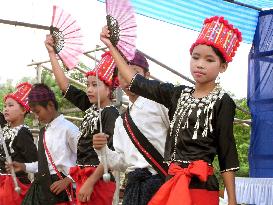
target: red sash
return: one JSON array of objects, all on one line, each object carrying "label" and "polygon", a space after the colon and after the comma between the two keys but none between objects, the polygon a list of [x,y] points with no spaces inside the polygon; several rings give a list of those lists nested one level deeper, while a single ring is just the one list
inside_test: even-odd
[{"label": "red sash", "polygon": [[173,177],[164,184],[162,186],[150,201],[147,205],[181,205],[181,202],[183,202],[183,205],[192,205],[192,201],[189,188],[190,181],[193,176],[197,176],[201,181],[206,182],[209,175],[213,175],[213,168],[207,165],[207,163],[202,160],[191,162],[187,168],[183,168],[173,163],[170,166],[168,172],[169,175],[173,175]]}]

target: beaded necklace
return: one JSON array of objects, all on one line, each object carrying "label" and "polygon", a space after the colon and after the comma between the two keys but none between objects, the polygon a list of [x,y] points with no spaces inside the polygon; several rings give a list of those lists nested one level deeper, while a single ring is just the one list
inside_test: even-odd
[{"label": "beaded necklace", "polygon": [[80,127],[80,136],[78,137],[87,137],[88,134],[93,134],[95,130],[97,130],[98,119],[99,115],[99,111],[96,105],[92,105],[90,108],[85,111],[85,115]]},{"label": "beaded necklace", "polygon": [[176,156],[177,144],[179,132],[189,128],[189,118],[194,111],[196,111],[196,120],[194,128],[194,132],[192,138],[193,140],[197,140],[198,131],[201,123],[200,116],[203,112],[205,116],[204,129],[202,133],[202,137],[207,137],[208,132],[213,132],[212,123],[211,124],[213,113],[213,108],[217,100],[222,98],[225,92],[224,92],[218,83],[213,90],[206,96],[201,98],[195,98],[191,95],[194,91],[194,88],[186,88],[182,91],[179,99],[177,105],[173,118],[170,124],[170,136],[174,136],[174,141],[175,141],[173,154],[172,155],[171,160],[175,160]]}]

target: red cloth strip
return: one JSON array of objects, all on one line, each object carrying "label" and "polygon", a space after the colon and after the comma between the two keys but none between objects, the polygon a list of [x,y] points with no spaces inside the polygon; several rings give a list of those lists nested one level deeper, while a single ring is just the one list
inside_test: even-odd
[{"label": "red cloth strip", "polygon": [[[89,201],[84,203],[77,200],[77,205],[112,205],[113,198],[115,190],[116,187],[114,182],[105,182],[102,180],[98,180],[94,187]],[[82,168],[77,166],[75,167],[70,168],[70,175],[76,183],[76,196],[78,196],[78,194],[82,186],[90,175],[92,175],[96,169],[96,168],[92,167],[88,167]]]},{"label": "red cloth strip", "polygon": [[169,175],[173,175],[173,177],[164,184],[162,186],[159,190],[150,201],[147,205],[181,205],[181,200],[183,203],[183,205],[193,205],[193,204],[189,188],[189,185],[192,177],[194,176],[198,177],[201,181],[206,182],[209,175],[213,175],[213,167],[209,166],[208,167],[208,163],[201,160],[191,162],[187,168],[182,168],[174,163],[171,164],[168,171]]}]

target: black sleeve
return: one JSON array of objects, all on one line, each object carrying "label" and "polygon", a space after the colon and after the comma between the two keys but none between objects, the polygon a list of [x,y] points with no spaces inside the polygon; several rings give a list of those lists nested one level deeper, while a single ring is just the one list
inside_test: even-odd
[{"label": "black sleeve", "polygon": [[103,127],[102,129],[105,134],[109,135],[108,143],[108,147],[113,150],[114,150],[113,143],[113,137],[115,125],[115,122],[119,115],[119,113],[117,109],[112,106],[108,107],[106,107],[102,112],[102,123]]},{"label": "black sleeve", "polygon": [[[146,78],[139,74],[136,74],[132,81],[130,85],[130,90],[138,95],[142,96],[146,98],[154,101],[164,105],[166,108],[171,109],[174,104],[177,102],[173,102],[175,96],[176,101],[178,98],[174,95],[177,93],[181,93],[181,91],[186,86],[179,86],[179,88],[174,86],[173,84],[167,83],[160,83],[159,81],[146,79]],[[179,92],[176,91],[179,90]]]},{"label": "black sleeve", "polygon": [[72,103],[77,107],[83,111],[87,110],[92,105],[89,100],[88,97],[85,92],[79,89],[72,85],[69,85],[69,87],[65,94],[64,92],[64,97]]},{"label": "black sleeve", "polygon": [[0,126],[3,128],[7,122],[6,121],[3,114],[2,113],[1,111],[0,113]]},{"label": "black sleeve", "polygon": [[15,151],[15,155],[13,160],[17,161],[22,162],[28,163],[37,161],[38,159],[37,149],[34,143],[33,136],[29,130],[28,128],[22,127],[18,132],[17,136],[16,136],[12,145]]},{"label": "black sleeve", "polygon": [[235,170],[234,171],[239,169],[239,163],[237,150],[233,133],[233,125],[235,113],[235,110],[236,106],[233,100],[226,94],[224,94],[216,109],[216,132],[218,147],[218,155],[220,170],[222,172],[226,171]]}]

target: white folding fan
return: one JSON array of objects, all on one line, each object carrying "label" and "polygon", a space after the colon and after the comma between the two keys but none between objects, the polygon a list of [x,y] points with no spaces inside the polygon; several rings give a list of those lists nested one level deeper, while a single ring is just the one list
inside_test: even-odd
[{"label": "white folding fan", "polygon": [[54,5],[53,8],[53,13],[52,20],[50,28],[50,32],[54,39],[54,44],[55,44],[54,48],[56,53],[68,69],[73,69],[79,62],[79,56],[83,53],[82,46],[82,40],[81,42],[82,36],[79,30],[81,30],[76,21],[72,18],[70,14],[66,13],[63,9]]},{"label": "white folding fan", "polygon": [[129,61],[133,59],[136,51],[136,26],[137,28],[136,22],[135,13],[133,8],[129,0],[106,0],[106,11],[107,15],[106,17],[107,21],[107,25],[110,32],[110,40],[113,45],[116,46],[126,59]]}]

